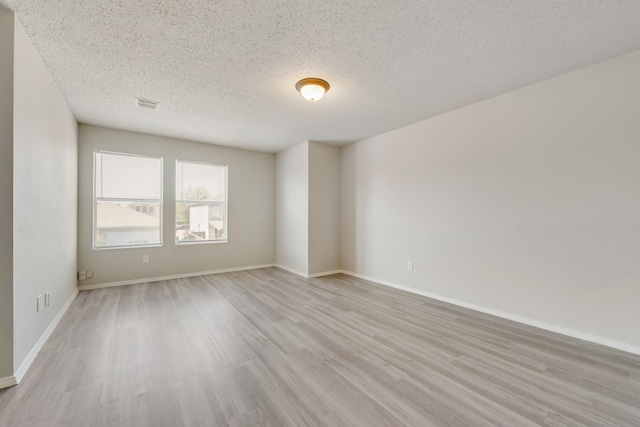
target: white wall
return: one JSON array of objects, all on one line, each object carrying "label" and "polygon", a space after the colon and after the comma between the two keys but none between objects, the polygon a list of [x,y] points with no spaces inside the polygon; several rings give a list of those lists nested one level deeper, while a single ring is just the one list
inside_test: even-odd
[{"label": "white wall", "polygon": [[14,379],[8,379],[13,376],[13,65],[14,43],[14,16],[12,12],[0,7],[0,197],[1,201],[0,206],[0,387],[11,385]]},{"label": "white wall", "polygon": [[[14,100],[14,182],[13,190],[14,210],[13,220],[14,242],[14,372],[18,369],[76,289],[77,193],[77,124],[71,111],[42,60],[26,35],[20,23],[17,19],[15,25]],[[36,312],[36,296],[45,293],[51,293],[51,305]]]},{"label": "white wall", "polygon": [[[640,348],[640,122],[640,51],[598,64],[345,147],[342,160],[342,268],[377,280],[401,286],[588,337],[637,352]],[[406,261],[413,260],[416,270],[407,271]]]},{"label": "white wall", "polygon": [[277,265],[304,276],[308,275],[309,267],[309,163],[309,142],[307,141],[276,154],[276,261]]},{"label": "white wall", "polygon": [[[275,155],[169,138],[80,124],[79,129],[79,171],[78,264],[80,269],[94,272],[94,277],[80,282],[82,286],[237,268],[260,265],[273,264],[275,260]],[[93,150],[104,150],[160,157],[164,158],[164,204],[163,247],[92,250]],[[228,243],[175,245],[175,193],[175,160],[200,161],[228,166]],[[145,253],[150,256],[150,263],[142,264],[142,257]]]},{"label": "white wall", "polygon": [[335,271],[341,269],[340,254],[340,147],[314,142],[309,142],[309,210],[308,214],[309,234],[309,274],[312,275]]}]

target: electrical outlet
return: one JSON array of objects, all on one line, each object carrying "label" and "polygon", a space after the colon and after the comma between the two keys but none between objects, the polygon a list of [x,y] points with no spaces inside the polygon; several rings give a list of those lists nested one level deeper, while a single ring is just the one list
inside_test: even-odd
[{"label": "electrical outlet", "polygon": [[412,271],[413,269],[413,262],[411,261],[407,261],[407,270]]},{"label": "electrical outlet", "polygon": [[142,260],[143,263],[145,264],[149,263],[149,255],[143,255]]},{"label": "electrical outlet", "polygon": [[80,270],[78,274],[78,279],[81,280],[85,280],[87,277],[87,272],[83,270]]},{"label": "electrical outlet", "polygon": [[89,279],[89,278],[93,278],[93,272],[91,271],[87,271],[86,274],[86,278]]}]

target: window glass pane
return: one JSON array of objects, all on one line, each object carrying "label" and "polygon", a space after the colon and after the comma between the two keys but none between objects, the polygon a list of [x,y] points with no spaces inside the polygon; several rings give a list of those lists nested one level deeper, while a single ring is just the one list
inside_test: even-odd
[{"label": "window glass pane", "polygon": [[192,242],[218,240],[224,240],[224,206],[193,203],[187,204],[177,204],[178,216],[176,231],[176,242]]},{"label": "window glass pane", "polygon": [[226,199],[226,167],[200,163],[190,163],[178,161],[176,168],[176,186],[177,192],[176,196],[177,200],[184,201],[203,200],[224,202]]},{"label": "window glass pane", "polygon": [[95,164],[96,198],[119,198],[142,199],[161,199],[162,183],[161,159],[110,153],[96,153]]},{"label": "window glass pane", "polygon": [[160,203],[130,203],[122,200],[121,202],[97,202],[96,209],[96,223],[95,246],[100,247],[127,246],[147,245],[160,244],[160,221],[161,207]]},{"label": "window glass pane", "polygon": [[177,161],[176,166],[176,243],[188,243],[226,240],[226,182],[227,170],[225,166]]},{"label": "window glass pane", "polygon": [[150,245],[160,245],[162,241],[162,159],[114,153],[94,152],[94,248],[132,247]]}]

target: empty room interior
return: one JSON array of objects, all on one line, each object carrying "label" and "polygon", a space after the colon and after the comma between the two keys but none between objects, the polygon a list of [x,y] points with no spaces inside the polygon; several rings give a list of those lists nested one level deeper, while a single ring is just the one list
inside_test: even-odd
[{"label": "empty room interior", "polygon": [[0,426],[640,426],[640,4],[637,0],[528,2],[413,0],[397,1],[157,1],[0,0]]}]

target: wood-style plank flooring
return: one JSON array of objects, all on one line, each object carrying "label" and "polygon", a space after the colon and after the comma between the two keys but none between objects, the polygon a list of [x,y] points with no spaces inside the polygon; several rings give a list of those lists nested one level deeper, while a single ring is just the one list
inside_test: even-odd
[{"label": "wood-style plank flooring", "polygon": [[20,385],[0,391],[0,426],[344,426],[578,426],[640,426],[640,357],[532,328],[343,275],[306,280],[275,268],[269,268],[81,292],[34,362]]}]

